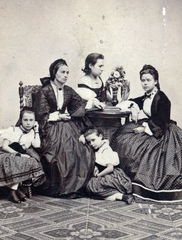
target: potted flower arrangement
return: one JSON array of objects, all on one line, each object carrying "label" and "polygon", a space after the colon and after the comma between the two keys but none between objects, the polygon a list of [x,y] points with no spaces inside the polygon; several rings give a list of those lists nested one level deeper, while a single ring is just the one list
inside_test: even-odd
[{"label": "potted flower arrangement", "polygon": [[116,67],[114,71],[112,71],[107,81],[106,82],[106,91],[110,94],[112,106],[116,106],[119,102],[127,100],[129,95],[130,89],[130,85],[129,81],[125,79],[125,75],[126,73],[121,65],[120,67]]}]

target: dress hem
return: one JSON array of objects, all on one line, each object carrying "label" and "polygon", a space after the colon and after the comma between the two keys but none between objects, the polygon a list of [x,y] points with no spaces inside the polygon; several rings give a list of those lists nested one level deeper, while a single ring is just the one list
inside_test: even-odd
[{"label": "dress hem", "polygon": [[182,189],[164,190],[155,190],[147,188],[140,184],[132,182],[133,194],[135,196],[140,198],[144,200],[148,200],[156,202],[166,203],[171,202],[182,202]]}]

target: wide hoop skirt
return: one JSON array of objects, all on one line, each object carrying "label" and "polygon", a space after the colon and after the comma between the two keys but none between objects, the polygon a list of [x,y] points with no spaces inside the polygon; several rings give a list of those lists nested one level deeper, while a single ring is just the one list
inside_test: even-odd
[{"label": "wide hoop skirt", "polygon": [[145,133],[135,134],[132,130],[138,126],[140,126],[133,123],[129,123],[120,127],[114,134],[111,142],[111,146],[114,151],[118,152],[121,167],[132,180],[133,190],[134,194],[140,197],[157,201],[175,201],[182,200],[182,130],[174,124],[170,124],[169,128],[160,140]]},{"label": "wide hoop skirt", "polygon": [[73,121],[65,122],[62,121],[58,122],[54,122],[48,123],[47,129],[47,133],[46,137],[43,142],[42,151],[42,162],[44,169],[46,173],[47,180],[42,189],[45,194],[57,197],[66,197],[70,198],[82,196],[84,187],[85,187],[92,175],[94,167],[94,153],[88,146],[83,144],[79,141],[80,133],[78,129]]}]

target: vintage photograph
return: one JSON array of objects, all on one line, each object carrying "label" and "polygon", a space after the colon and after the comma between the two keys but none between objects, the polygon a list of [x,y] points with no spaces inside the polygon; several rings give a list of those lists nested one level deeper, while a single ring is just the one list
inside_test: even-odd
[{"label": "vintage photograph", "polygon": [[106,240],[182,240],[182,125],[181,113],[182,105],[181,96],[182,84],[181,80],[182,72],[182,28],[182,0],[21,0],[0,0],[0,27],[1,33],[0,43],[1,49],[0,94],[0,231],[2,240],[16,239],[21,240],[79,240],[83,239]]}]

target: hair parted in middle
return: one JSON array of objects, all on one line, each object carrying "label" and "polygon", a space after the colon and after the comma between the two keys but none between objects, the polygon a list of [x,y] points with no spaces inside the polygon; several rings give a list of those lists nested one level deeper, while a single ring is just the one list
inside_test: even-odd
[{"label": "hair parted in middle", "polygon": [[58,59],[56,60],[51,64],[49,68],[50,76],[51,80],[53,81],[58,70],[61,65],[65,65],[68,66],[65,60],[63,59]]},{"label": "hair parted in middle", "polygon": [[158,81],[157,82],[156,86],[160,91],[159,76],[158,71],[151,65],[145,64],[142,69],[141,69],[139,73],[140,75],[140,80],[143,74],[151,74],[153,76],[154,80]]},{"label": "hair parted in middle", "polygon": [[30,113],[34,114],[35,117],[35,113],[32,107],[24,106],[26,107],[22,107],[24,108],[20,111],[20,119],[19,117],[20,121],[21,121],[23,117],[24,114],[26,113]]}]

